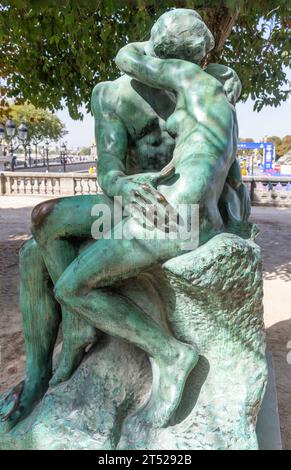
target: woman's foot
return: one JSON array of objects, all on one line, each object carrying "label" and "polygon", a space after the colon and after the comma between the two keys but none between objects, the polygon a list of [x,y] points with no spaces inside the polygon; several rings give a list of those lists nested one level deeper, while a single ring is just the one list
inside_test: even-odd
[{"label": "woman's foot", "polygon": [[53,387],[68,380],[72,375],[80,364],[83,358],[87,348],[90,344],[94,344],[100,337],[101,333],[97,330],[89,325],[85,325],[83,324],[79,331],[71,331],[69,332],[64,329],[62,334],[64,335],[61,353],[60,354],[60,359],[49,385]]},{"label": "woman's foot", "polygon": [[61,353],[60,361],[52,378],[50,381],[49,386],[52,387],[56,386],[61,383],[67,381],[72,375],[81,362],[83,358],[85,351],[85,347],[79,348],[80,349],[67,348],[63,346]]},{"label": "woman's foot", "polygon": [[[127,442],[130,436],[137,436],[136,432],[140,432],[142,427],[151,428],[161,428],[167,425],[180,402],[188,376],[198,362],[199,354],[192,346],[181,343],[177,341],[175,347],[175,354],[168,355],[168,359],[158,362],[151,359],[153,376],[153,381],[151,395],[147,403],[133,415],[129,416],[125,421],[122,430],[122,435],[126,437]],[[120,444],[122,445],[122,438]]]}]

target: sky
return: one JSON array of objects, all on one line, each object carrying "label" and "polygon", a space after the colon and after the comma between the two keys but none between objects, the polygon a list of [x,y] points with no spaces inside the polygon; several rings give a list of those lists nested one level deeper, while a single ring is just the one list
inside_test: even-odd
[{"label": "sky", "polygon": [[[239,134],[241,138],[252,138],[255,140],[260,140],[266,136],[277,136],[282,137],[286,135],[291,135],[291,96],[289,100],[283,103],[278,107],[264,107],[259,113],[253,110],[253,103],[250,99],[245,103],[238,103],[237,108],[237,113],[239,125]],[[71,119],[67,110],[65,109],[56,113],[59,118],[65,123],[68,134],[64,139],[69,147],[79,147],[90,146],[94,141],[94,120],[91,114],[86,113],[85,108],[80,109],[84,115],[83,121],[75,121]],[[291,71],[288,71],[288,77],[291,82]]]}]

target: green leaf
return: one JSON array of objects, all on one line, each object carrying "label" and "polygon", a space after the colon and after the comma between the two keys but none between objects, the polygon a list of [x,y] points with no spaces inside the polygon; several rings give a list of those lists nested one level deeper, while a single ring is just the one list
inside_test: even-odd
[{"label": "green leaf", "polygon": [[208,25],[212,31],[219,31],[225,18],[240,4],[240,14],[230,35],[227,39],[218,60],[222,63],[234,68],[240,77],[243,85],[243,93],[241,99],[245,100],[250,96],[255,100],[257,110],[268,104],[274,106],[287,99],[287,91],[290,87],[286,75],[286,69],[290,64],[290,25],[288,28],[288,18],[289,0],[281,0],[268,0],[143,0],[133,1],[109,0],[54,2],[26,0],[14,1],[2,1],[0,12],[0,54],[1,78],[5,80],[6,86],[5,99],[9,96],[22,101],[29,101],[36,106],[55,110],[61,108],[64,101],[68,104],[71,116],[76,118],[80,115],[78,108],[85,103],[89,111],[91,91],[97,81],[115,79],[119,74],[114,62],[114,58],[119,48],[129,41],[144,40],[149,37],[151,27],[157,17],[165,11],[174,7],[196,8],[203,17],[210,19]]}]

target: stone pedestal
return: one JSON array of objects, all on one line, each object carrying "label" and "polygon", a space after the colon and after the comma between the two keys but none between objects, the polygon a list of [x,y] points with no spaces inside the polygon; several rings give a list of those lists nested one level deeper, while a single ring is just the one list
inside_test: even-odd
[{"label": "stone pedestal", "polygon": [[119,286],[120,290],[136,302],[157,321],[165,324],[166,318],[175,336],[185,342],[196,344],[200,353],[199,363],[188,378],[182,400],[168,427],[156,430],[142,425],[125,433],[121,430],[124,418],[137,409],[149,396],[151,385],[151,368],[146,354],[131,345],[115,338],[104,337],[90,352],[69,381],[48,391],[31,416],[16,426],[12,432],[0,436],[0,448],[27,449],[168,449],[257,449],[256,423],[267,380],[262,301],[262,274],[260,249],[253,242],[244,240],[234,235],[222,234],[195,251],[170,260],[161,268],[157,268],[142,274],[136,278],[136,284],[131,281]]},{"label": "stone pedestal", "polygon": [[264,398],[258,417],[257,427],[256,430],[258,438],[259,448],[261,450],[282,450],[282,445],[279,414],[278,407],[278,403],[276,379],[272,356],[271,352],[267,352],[268,372],[268,381]]}]

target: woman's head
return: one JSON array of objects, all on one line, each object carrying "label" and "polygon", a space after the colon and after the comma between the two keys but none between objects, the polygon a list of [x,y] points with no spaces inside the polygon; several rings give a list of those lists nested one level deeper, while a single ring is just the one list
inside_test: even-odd
[{"label": "woman's head", "polygon": [[146,48],[146,53],[161,58],[175,58],[187,60],[199,64],[207,54],[210,51],[214,48],[215,42],[212,34],[203,21],[199,14],[193,10],[189,9],[175,9],[163,14],[152,27],[150,39]]}]

